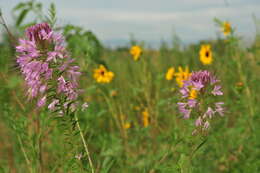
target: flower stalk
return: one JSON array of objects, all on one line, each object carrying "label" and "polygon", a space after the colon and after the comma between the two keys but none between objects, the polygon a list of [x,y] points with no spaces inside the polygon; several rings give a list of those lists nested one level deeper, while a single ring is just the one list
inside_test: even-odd
[{"label": "flower stalk", "polygon": [[85,141],[83,133],[78,120],[77,114],[75,112],[74,116],[77,126],[77,127],[79,131],[82,142],[86,153],[88,158],[89,163],[91,170],[92,173],[94,173],[94,168],[93,163],[91,159],[87,144],[87,142]]}]

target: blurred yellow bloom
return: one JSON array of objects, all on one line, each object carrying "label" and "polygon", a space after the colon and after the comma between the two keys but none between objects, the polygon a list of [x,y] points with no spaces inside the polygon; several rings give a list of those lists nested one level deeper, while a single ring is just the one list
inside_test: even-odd
[{"label": "blurred yellow bloom", "polygon": [[130,54],[132,55],[134,60],[137,61],[139,58],[142,52],[142,50],[139,46],[135,45],[136,46],[132,46],[130,50]]},{"label": "blurred yellow bloom", "polygon": [[142,113],[142,119],[143,125],[144,127],[148,127],[149,123],[149,116],[148,109],[145,109]]},{"label": "blurred yellow bloom", "polygon": [[189,99],[196,99],[197,97],[197,90],[193,89],[191,89],[189,97]]},{"label": "blurred yellow bloom", "polygon": [[207,44],[208,45],[202,45],[199,53],[200,57],[200,61],[205,65],[210,65],[212,63],[213,59],[211,50],[211,46]]},{"label": "blurred yellow bloom", "polygon": [[123,130],[124,129],[129,129],[131,127],[131,123],[129,122],[125,122],[126,116],[123,114],[122,114],[119,116],[122,123]]},{"label": "blurred yellow bloom", "polygon": [[141,108],[138,106],[134,106],[134,110],[136,111],[140,111]]},{"label": "blurred yellow bloom", "polygon": [[183,82],[189,78],[191,74],[189,71],[189,68],[187,67],[185,67],[185,70],[181,69],[183,68],[179,66],[178,69],[178,73],[177,71],[175,75],[176,77],[176,81],[180,88],[181,87],[183,86]]},{"label": "blurred yellow bloom", "polygon": [[94,72],[93,76],[95,80],[99,83],[110,83],[114,77],[114,73],[110,71],[107,70],[104,65],[100,65],[99,68],[95,69]]},{"label": "blurred yellow bloom", "polygon": [[112,90],[110,93],[111,98],[112,97],[116,97],[118,94],[119,93],[115,90]]},{"label": "blurred yellow bloom", "polygon": [[125,129],[129,129],[131,127],[131,123],[127,122],[123,124],[123,128]]},{"label": "blurred yellow bloom", "polygon": [[230,23],[226,21],[226,22],[223,23],[223,32],[225,36],[229,35],[231,32],[231,27]]},{"label": "blurred yellow bloom", "polygon": [[169,68],[165,76],[166,80],[172,80],[174,76],[175,71],[174,67],[170,67],[172,68]]}]

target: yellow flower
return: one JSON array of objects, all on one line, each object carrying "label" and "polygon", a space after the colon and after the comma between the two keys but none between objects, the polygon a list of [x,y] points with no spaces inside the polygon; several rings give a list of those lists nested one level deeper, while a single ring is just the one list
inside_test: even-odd
[{"label": "yellow flower", "polygon": [[179,66],[178,68],[178,72],[175,74],[176,78],[176,81],[180,88],[181,87],[183,86],[183,82],[189,78],[191,74],[189,71],[189,68],[187,67],[185,67],[185,70],[181,69],[183,68]]},{"label": "yellow flower", "polygon": [[169,68],[165,76],[166,80],[172,80],[174,76],[175,70],[172,66],[171,68]]},{"label": "yellow flower", "polygon": [[123,130],[124,129],[129,129],[131,127],[131,123],[129,122],[125,122],[126,116],[123,114],[122,113],[119,117],[122,123]]},{"label": "yellow flower", "polygon": [[130,54],[132,55],[134,60],[137,61],[139,58],[142,52],[142,50],[139,46],[135,45],[136,46],[132,46],[130,50]]},{"label": "yellow flower", "polygon": [[149,123],[149,116],[148,109],[145,109],[142,113],[142,119],[143,125],[144,127],[148,127]]},{"label": "yellow flower", "polygon": [[131,123],[127,122],[123,124],[123,128],[125,129],[129,129],[131,127]]},{"label": "yellow flower", "polygon": [[110,71],[109,71],[104,67],[106,66],[100,65],[99,68],[95,69],[94,72],[93,76],[95,80],[99,83],[110,83],[114,77],[114,73]]},{"label": "yellow flower", "polygon": [[229,35],[231,32],[231,28],[232,30],[230,23],[226,21],[226,22],[223,23],[223,32],[225,36]]},{"label": "yellow flower", "polygon": [[189,99],[196,99],[197,97],[197,90],[193,89],[192,88],[189,95]]},{"label": "yellow flower", "polygon": [[200,61],[205,65],[210,65],[212,63],[213,59],[211,50],[211,46],[209,45],[202,45],[199,53],[200,57]]}]

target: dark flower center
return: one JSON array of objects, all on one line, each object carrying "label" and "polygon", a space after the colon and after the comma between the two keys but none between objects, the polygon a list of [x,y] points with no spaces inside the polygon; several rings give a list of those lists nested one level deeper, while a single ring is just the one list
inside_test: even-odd
[{"label": "dark flower center", "polygon": [[105,73],[103,69],[100,73],[103,77]]},{"label": "dark flower center", "polygon": [[205,55],[208,59],[209,55],[209,51],[206,51]]}]

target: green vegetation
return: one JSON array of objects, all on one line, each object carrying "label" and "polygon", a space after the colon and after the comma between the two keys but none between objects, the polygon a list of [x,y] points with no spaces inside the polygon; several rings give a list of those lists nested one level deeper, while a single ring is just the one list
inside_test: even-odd
[{"label": "green vegetation", "polygon": [[[76,26],[68,25],[59,27],[55,26],[56,16],[56,8],[52,3],[47,18],[42,12],[42,5],[34,1],[17,4],[14,10],[17,15],[15,25],[11,30],[14,35],[13,38],[3,32],[3,40],[0,44],[0,143],[0,173],[16,172],[23,173],[29,172],[36,173],[91,172],[87,155],[84,151],[79,132],[75,128],[75,122],[68,119],[62,120],[46,109],[37,109],[35,101],[26,99],[26,86],[16,63],[16,55],[13,43],[23,34],[26,27],[36,23],[47,21],[59,32],[63,33],[72,57],[75,57],[83,73],[80,79],[80,86],[83,90],[79,100],[88,102],[89,108],[79,113],[79,120],[96,173],[140,173],[175,173],[232,172],[255,173],[260,172],[260,93],[260,35],[255,35],[255,42],[248,48],[240,47],[240,41],[233,28],[229,35],[215,40],[206,40],[184,47],[179,43],[179,39],[174,39],[173,45],[162,44],[160,50],[147,49],[142,45],[142,53],[138,60],[134,61],[129,51],[133,43],[138,46],[138,41],[134,40],[130,41],[129,47],[112,50],[104,47],[92,32]],[[174,67],[176,71],[180,67],[189,67],[190,71],[207,70],[212,72],[220,79],[224,94],[222,98],[226,109],[224,118],[219,116],[212,121],[207,135],[191,135],[195,127],[193,117],[184,120],[178,109],[177,103],[180,99],[179,87],[175,80],[165,80],[165,74],[169,68]],[[97,83],[93,76],[93,72],[101,64],[114,73],[113,81],[107,83]],[[212,64],[204,66],[198,58],[201,44],[210,44],[213,58]],[[25,24],[26,15],[33,12],[36,18],[31,22]],[[221,27],[221,21],[216,19],[217,27]],[[146,113],[147,120],[146,126],[143,119]]]}]

